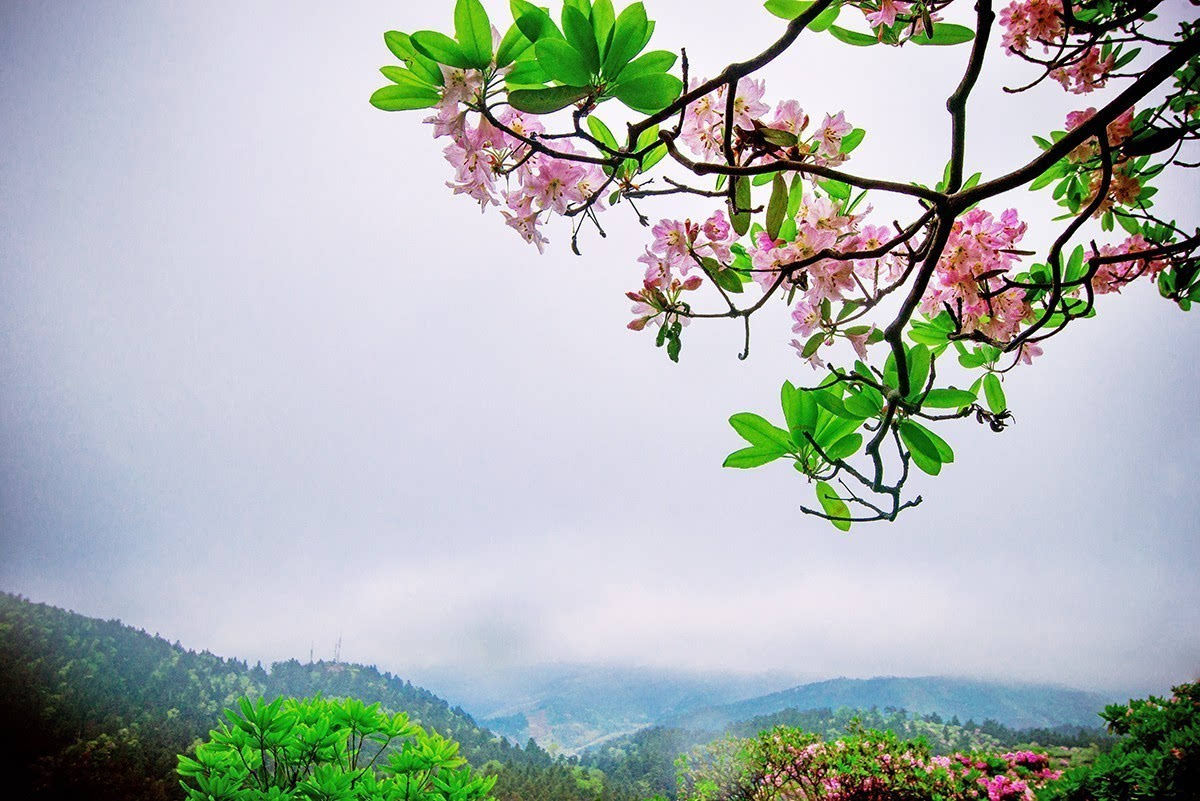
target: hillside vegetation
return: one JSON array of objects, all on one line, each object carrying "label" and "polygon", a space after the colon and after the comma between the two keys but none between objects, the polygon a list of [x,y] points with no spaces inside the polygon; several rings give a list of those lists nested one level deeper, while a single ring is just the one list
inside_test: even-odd
[{"label": "hillside vegetation", "polygon": [[1032,741],[1061,749],[1057,755],[1072,764],[1086,764],[1113,742],[1096,729],[1013,730],[993,720],[961,723],[932,713],[918,715],[896,708],[855,710],[847,708],[787,709],[723,726],[720,730],[653,727],[610,739],[579,757],[554,756],[531,739],[522,748],[478,723],[471,715],[421,687],[370,666],[324,661],[303,664],[293,659],[265,667],[192,650],[117,622],[99,620],[0,593],[0,713],[7,722],[0,745],[14,771],[9,774],[13,796],[24,799],[74,798],[155,801],[183,798],[175,771],[178,754],[193,754],[227,708],[235,708],[240,698],[352,698],[409,716],[414,723],[461,744],[461,754],[481,775],[497,777],[492,795],[499,801],[631,801],[676,793],[675,759],[724,735],[745,738],[783,726],[831,740],[865,729],[889,730],[904,741],[918,738],[932,754],[1012,748]]}]

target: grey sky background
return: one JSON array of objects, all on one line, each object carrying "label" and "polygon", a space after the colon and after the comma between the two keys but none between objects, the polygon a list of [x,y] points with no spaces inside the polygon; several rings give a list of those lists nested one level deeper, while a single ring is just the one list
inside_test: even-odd
[{"label": "grey sky background", "polygon": [[[365,102],[389,62],[382,31],[450,27],[452,2],[5,3],[0,9],[0,569],[0,587],[95,616],[116,617],[192,647],[252,660],[330,655],[340,635],[343,657],[400,672],[444,664],[511,665],[559,661],[798,673],[807,676],[950,673],[1051,681],[1104,689],[1159,689],[1200,675],[1198,537],[1197,319],[1159,300],[1149,284],[1101,299],[1099,317],[1050,342],[1044,359],[1005,381],[1018,423],[999,437],[969,421],[949,427],[959,460],[935,480],[913,480],[927,501],[893,525],[859,526],[847,536],[797,511],[812,489],[782,464],[740,473],[719,466],[739,442],[724,418],[745,409],[776,418],[779,383],[814,377],[792,354],[783,306],[757,323],[751,360],[739,363],[740,333],[730,322],[691,326],[678,367],[625,324],[645,233],[622,207],[604,216],[609,238],[585,237],[583,258],[571,256],[563,226],[542,258],[489,214],[443,187],[450,170],[420,113],[382,114]],[[947,154],[944,100],[960,76],[965,49],[850,50],[811,35],[766,73],[771,102],[795,96],[814,117],[841,109],[869,134],[853,163],[857,171],[936,182]],[[994,51],[971,107],[970,166],[993,176],[1033,155],[1029,134],[1060,127],[1067,110],[1103,102],[1049,88],[1016,97],[997,92],[1028,74]],[[782,27],[757,4],[654,0],[658,47],[687,46],[697,75],[761,50]],[[1013,192],[1038,246],[1054,237],[1046,198]],[[1160,200],[1196,220],[1197,180],[1193,174],[1163,185]],[[677,207],[662,203],[650,215],[675,216]]]}]

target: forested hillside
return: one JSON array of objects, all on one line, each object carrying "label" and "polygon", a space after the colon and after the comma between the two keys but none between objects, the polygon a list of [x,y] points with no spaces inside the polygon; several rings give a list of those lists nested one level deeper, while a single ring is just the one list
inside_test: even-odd
[{"label": "forested hillside", "polygon": [[[0,748],[15,769],[8,774],[15,797],[26,799],[85,798],[91,800],[163,801],[183,798],[174,773],[177,754],[190,752],[239,697],[352,697],[409,714],[414,721],[462,744],[461,752],[474,767],[499,776],[493,794],[498,801],[628,801],[675,793],[675,757],[723,734],[744,737],[781,725],[792,726],[832,739],[861,728],[890,729],[904,739],[924,738],[936,753],[964,750],[1008,748],[1033,741],[1044,745],[1079,746],[1110,742],[1100,731],[1016,731],[993,721],[961,724],[932,715],[916,716],[897,709],[857,711],[848,709],[785,710],[727,726],[721,731],[653,727],[610,741],[580,757],[554,757],[531,740],[521,748],[477,723],[470,715],[420,687],[369,666],[321,661],[304,665],[294,660],[272,664],[271,669],[184,648],[116,621],[97,620],[7,594],[0,594],[0,713],[5,721]],[[1075,762],[1088,760],[1095,749],[1071,754]]]},{"label": "forested hillside", "polygon": [[16,798],[85,798],[95,801],[181,799],[175,774],[176,754],[188,751],[216,725],[221,711],[242,696],[351,696],[395,710],[408,712],[413,720],[461,743],[461,753],[475,766],[486,766],[502,775],[494,793],[499,800],[566,801],[597,798],[598,778],[566,761],[557,762],[533,743],[525,750],[479,726],[470,716],[425,690],[373,667],[329,662],[302,664],[294,660],[263,667],[188,649],[114,621],[97,620],[7,594],[0,594],[0,716],[5,720],[0,749],[15,770],[8,775]]}]

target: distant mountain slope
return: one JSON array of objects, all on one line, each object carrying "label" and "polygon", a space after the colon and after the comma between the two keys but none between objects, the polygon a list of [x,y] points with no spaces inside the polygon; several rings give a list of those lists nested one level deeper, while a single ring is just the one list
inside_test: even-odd
[{"label": "distant mountain slope", "polygon": [[664,719],[662,725],[705,731],[718,731],[733,723],[788,709],[850,708],[855,709],[903,709],[915,714],[937,714],[944,718],[977,721],[994,720],[1013,728],[1072,726],[1096,727],[1098,712],[1115,699],[1095,693],[1050,685],[1014,684],[945,677],[881,677],[868,679],[836,679],[802,685],[751,699],[697,710]]},{"label": "distant mountain slope", "polygon": [[691,710],[753,697],[794,683],[796,678],[775,674],[735,675],[652,668],[625,668],[591,665],[541,665],[512,669],[474,672],[464,668],[445,668],[421,677],[423,683],[465,707],[484,725],[521,743],[532,737],[542,746],[571,754],[615,736],[628,733]]},{"label": "distant mountain slope", "polygon": [[[294,660],[274,664],[270,672],[244,662],[192,651],[118,622],[98,620],[0,592],[0,721],[0,753],[15,770],[9,789],[15,799],[86,798],[90,801],[156,801],[182,798],[174,771],[177,757],[216,726],[222,709],[233,705],[239,696],[353,696],[395,711],[404,711],[427,728],[460,741],[463,756],[477,766],[494,759],[520,769],[523,785],[533,787],[553,764],[541,749],[522,750],[478,724],[470,716],[427,691],[369,666],[323,662],[302,664]],[[590,796],[555,791],[548,799],[567,801]],[[511,800],[501,781],[496,795]],[[569,775],[560,784],[569,790],[574,782]]]}]

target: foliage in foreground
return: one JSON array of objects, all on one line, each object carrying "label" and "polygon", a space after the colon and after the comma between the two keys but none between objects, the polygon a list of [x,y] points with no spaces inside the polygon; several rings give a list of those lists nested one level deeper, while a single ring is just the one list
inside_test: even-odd
[{"label": "foliage in foreground", "polygon": [[1130,701],[1128,705],[1110,705],[1102,715],[1109,723],[1110,730],[1124,737],[1111,753],[1101,756],[1091,768],[1069,771],[1046,797],[1066,801],[1133,801],[1137,799],[1170,801],[1196,798],[1200,790],[1200,682],[1177,686],[1168,700],[1156,697]]},{"label": "foliage in foreground", "polygon": [[818,736],[793,728],[779,727],[748,740],[728,738],[679,759],[679,801],[954,801],[985,799],[992,801],[1034,801],[1035,792],[1061,776],[1046,755],[1025,751],[996,754],[961,752],[943,756],[932,755],[923,740],[903,741],[893,733],[867,730],[833,741],[822,741]]},{"label": "foliage in foreground", "polygon": [[380,711],[379,704],[365,705],[360,700],[289,699],[252,703],[244,697],[238,701],[239,711],[225,710],[228,722],[211,731],[209,741],[197,746],[194,758],[180,754],[178,770],[189,801],[398,801],[485,801],[496,781],[495,777],[475,777],[458,752],[458,743],[426,731],[401,712],[391,716]]}]

